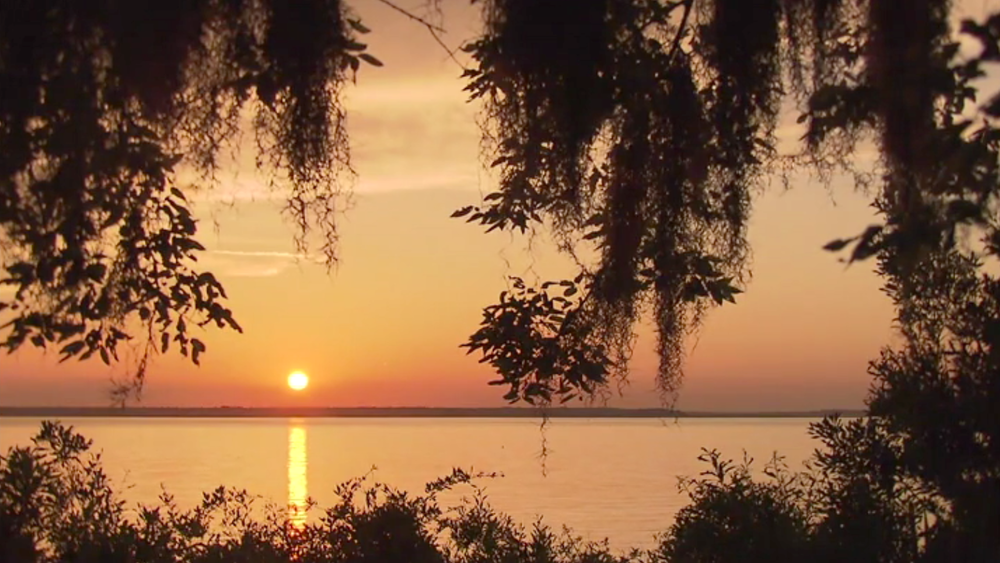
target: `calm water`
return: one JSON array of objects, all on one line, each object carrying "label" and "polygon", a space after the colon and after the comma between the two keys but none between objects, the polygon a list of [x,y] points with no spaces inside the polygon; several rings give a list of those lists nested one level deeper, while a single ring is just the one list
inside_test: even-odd
[{"label": "calm water", "polygon": [[[705,468],[696,460],[702,447],[717,448],[729,457],[740,458],[744,450],[756,458],[758,468],[777,450],[795,468],[810,455],[815,446],[806,434],[807,419],[558,419],[551,422],[545,434],[549,450],[544,473],[541,461],[542,437],[537,419],[121,419],[80,418],[63,420],[94,440],[95,448],[103,452],[105,467],[129,501],[154,502],[164,487],[184,506],[194,506],[204,492],[221,485],[243,488],[284,505],[312,497],[325,507],[334,501],[333,486],[376,467],[375,478],[401,488],[422,492],[423,484],[458,467],[503,473],[505,477],[484,482],[492,504],[526,524],[541,516],[555,526],[568,525],[585,538],[607,538],[618,548],[652,546],[654,535],[666,529],[687,498],[677,490],[678,475],[694,476]],[[0,420],[0,449],[27,442],[38,429],[38,419],[6,418]]]}]

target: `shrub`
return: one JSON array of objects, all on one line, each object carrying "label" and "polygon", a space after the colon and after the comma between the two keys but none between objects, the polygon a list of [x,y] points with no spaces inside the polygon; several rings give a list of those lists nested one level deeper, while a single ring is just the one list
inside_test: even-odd
[{"label": "shrub", "polygon": [[[459,469],[427,485],[423,495],[413,495],[363,477],[346,482],[335,489],[340,500],[314,522],[298,525],[291,523],[288,512],[273,505],[258,506],[259,499],[244,491],[221,488],[204,495],[200,505],[183,511],[169,494],[163,494],[158,505],[128,510],[112,488],[102,468],[100,456],[91,452],[92,442],[59,423],[45,422],[30,447],[13,447],[0,460],[0,561],[21,563],[94,562],[192,563],[285,562],[385,563],[628,563],[632,557],[614,555],[606,543],[585,542],[565,530],[558,534],[539,521],[530,530],[491,508],[475,480],[493,475],[468,473]],[[442,506],[439,493],[467,485],[475,493],[456,506]]]}]

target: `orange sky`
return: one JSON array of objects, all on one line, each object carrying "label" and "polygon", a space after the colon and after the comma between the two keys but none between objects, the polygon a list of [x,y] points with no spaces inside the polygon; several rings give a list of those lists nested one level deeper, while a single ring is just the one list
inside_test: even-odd
[{"label": "orange sky", "polygon": [[[223,195],[199,202],[203,241],[209,249],[201,263],[217,273],[230,294],[230,304],[246,333],[242,335],[211,330],[202,335],[209,348],[199,368],[174,355],[160,357],[151,370],[142,404],[160,406],[359,406],[366,405],[501,406],[500,389],[485,385],[493,374],[457,346],[477,327],[481,308],[495,301],[509,274],[552,279],[571,271],[540,235],[527,250],[527,241],[504,234],[484,235],[478,228],[447,217],[456,207],[476,203],[492,182],[481,169],[474,107],[465,104],[457,67],[420,28],[372,0],[356,2],[361,17],[371,29],[370,51],[386,63],[383,69],[366,68],[347,94],[356,169],[355,205],[342,220],[342,262],[334,273],[293,254],[290,228],[282,222],[276,203],[264,197],[263,181],[252,171],[250,150],[223,178]],[[865,199],[840,180],[831,190],[799,177],[789,192],[776,185],[757,199],[751,225],[753,280],[736,304],[712,311],[689,356],[679,406],[688,409],[777,410],[860,407],[869,383],[865,365],[891,337],[892,310],[868,264],[845,267],[819,248],[831,239],[860,232],[873,218]],[[60,363],[38,351],[27,349],[0,359],[0,405],[106,405],[109,377],[123,372],[93,361]],[[657,362],[646,330],[635,356],[631,386],[612,405],[653,406],[659,403],[651,378]],[[447,39],[453,46],[476,29],[466,2],[456,3],[461,12],[446,13]],[[285,376],[301,369],[313,378],[308,390],[298,393],[287,390]],[[975,14],[993,3],[971,0],[962,9]],[[213,201],[235,195],[239,201],[232,206]]]}]

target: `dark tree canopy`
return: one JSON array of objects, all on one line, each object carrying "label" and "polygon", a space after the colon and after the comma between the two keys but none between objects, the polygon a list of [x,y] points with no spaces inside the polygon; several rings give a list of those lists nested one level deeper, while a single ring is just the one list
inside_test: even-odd
[{"label": "dark tree canopy", "polygon": [[[651,312],[659,334],[660,387],[669,399],[679,383],[684,340],[710,306],[733,300],[748,277],[747,223],[752,196],[770,174],[798,165],[824,174],[851,168],[859,147],[873,141],[881,156],[868,182],[881,223],[825,246],[850,262],[874,258],[895,306],[901,341],[871,363],[870,417],[846,422],[831,418],[810,427],[821,443],[811,471],[792,474],[778,464],[767,467],[769,482],[754,482],[748,466],[734,466],[707,452],[708,478],[689,482],[693,504],[683,509],[661,545],[659,561],[996,561],[1000,548],[1000,284],[995,268],[1000,249],[997,201],[1000,159],[1000,96],[980,100],[977,82],[986,65],[1000,62],[1000,14],[960,26],[976,48],[963,55],[948,24],[952,3],[943,0],[481,0],[485,31],[464,47],[474,62],[465,74],[469,96],[482,103],[489,160],[500,176],[499,191],[453,214],[492,230],[550,226],[570,254],[583,242],[595,245],[599,259],[573,278],[530,286],[516,278],[465,345],[498,371],[508,399],[540,403],[599,392],[625,373],[638,317]],[[291,186],[287,209],[304,233],[319,227],[329,259],[335,258],[338,174],[350,171],[339,90],[365,60],[379,66],[354,36],[368,31],[336,0],[187,0],[180,2],[92,0],[9,0],[0,4],[0,257],[16,296],[2,303],[6,349],[57,342],[64,357],[113,356],[119,341],[139,332],[164,352],[173,341],[196,361],[205,345],[187,336],[188,322],[238,328],[217,279],[192,267],[200,247],[184,191],[176,183],[176,166],[190,164],[210,179],[220,152],[239,130],[241,111],[250,110],[262,160]],[[779,109],[796,102],[805,131],[801,152],[788,159],[774,149]]]},{"label": "dark tree canopy", "polygon": [[196,225],[177,179],[178,166],[192,166],[209,184],[221,153],[240,131],[241,115],[250,110],[260,166],[268,166],[289,189],[286,210],[299,227],[301,245],[307,230],[319,230],[328,262],[336,257],[339,174],[350,171],[347,136],[339,96],[342,85],[358,70],[361,60],[380,65],[355,38],[366,30],[338,0],[295,2],[259,0],[81,0],[13,0],[0,4],[0,250],[15,297],[0,303],[10,317],[3,346],[12,351],[26,342],[39,346],[57,342],[61,356],[117,358],[117,344],[137,331],[149,337],[138,371],[140,382],[152,345],[165,352],[172,343],[196,362],[205,344],[187,335],[190,323],[240,329],[224,302],[225,290],[211,273],[196,269],[194,263],[202,246],[195,239]]},{"label": "dark tree canopy", "polygon": [[[659,336],[660,389],[672,394],[680,380],[684,341],[708,307],[731,300],[748,276],[747,220],[753,193],[771,175],[798,164],[826,173],[839,168],[850,170],[857,143],[873,138],[881,152],[875,200],[887,223],[867,229],[860,237],[831,242],[830,251],[852,246],[851,262],[894,248],[890,263],[902,281],[928,249],[952,247],[956,224],[989,224],[997,185],[996,138],[980,121],[998,113],[995,100],[974,121],[967,119],[982,64],[996,59],[997,18],[981,26],[967,21],[965,31],[982,40],[983,56],[963,62],[948,25],[951,2],[871,0],[683,0],[675,2],[632,0],[547,1],[494,0],[485,2],[486,33],[467,47],[476,61],[467,90],[486,105],[486,134],[501,176],[500,191],[486,197],[485,205],[456,213],[489,228],[528,229],[532,223],[549,222],[570,248],[579,237],[595,242],[601,260],[575,280],[526,289],[521,281],[485,312],[482,327],[465,346],[481,352],[511,389],[508,398],[546,401],[601,387],[612,377],[625,377],[637,318],[650,310]],[[776,154],[775,125],[784,100],[797,102],[806,128],[801,154],[788,158]]]},{"label": "dark tree canopy", "polygon": [[[983,63],[997,60],[1000,19],[965,24],[963,30],[983,43],[981,56],[963,61],[949,28],[950,1],[938,0],[479,0],[485,30],[462,48],[472,58],[466,89],[484,108],[483,132],[491,165],[500,172],[499,191],[454,214],[492,230],[551,226],[568,253],[582,241],[599,251],[597,264],[582,264],[579,277],[529,287],[518,279],[484,314],[482,326],[465,345],[496,368],[511,400],[539,402],[597,392],[626,372],[638,318],[650,313],[659,332],[660,387],[668,399],[680,384],[684,340],[711,306],[734,300],[749,276],[746,232],[752,197],[770,175],[798,164],[824,172],[851,165],[857,143],[874,138],[881,153],[874,199],[886,222],[828,246],[831,251],[849,248],[851,261],[878,255],[903,304],[916,297],[908,273],[956,245],[956,225],[977,225],[993,236],[998,140],[986,123],[1000,112],[995,100],[976,110],[974,81]],[[364,60],[380,66],[355,36],[369,31],[337,0],[15,1],[0,4],[0,241],[15,298],[0,305],[12,310],[5,348],[59,342],[63,356],[115,355],[116,343],[139,330],[164,351],[172,340],[196,359],[205,346],[185,334],[189,322],[237,327],[216,278],[192,268],[200,247],[183,192],[176,184],[176,166],[191,165],[210,180],[221,152],[239,131],[241,112],[250,111],[262,162],[291,187],[287,210],[304,234],[319,228],[328,258],[335,258],[338,174],[351,172],[340,90]],[[776,154],[775,126],[782,106],[795,101],[806,127],[801,153],[790,159]]]}]

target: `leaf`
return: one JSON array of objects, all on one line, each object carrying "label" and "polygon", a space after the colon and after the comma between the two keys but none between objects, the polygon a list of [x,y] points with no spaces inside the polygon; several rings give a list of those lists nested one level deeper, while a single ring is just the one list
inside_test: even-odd
[{"label": "leaf", "polygon": [[882,226],[878,225],[872,225],[867,228],[864,233],[860,236],[860,240],[852,253],[849,263],[866,259],[874,255],[878,250],[875,240],[882,230]]},{"label": "leaf", "polygon": [[171,194],[181,200],[187,202],[187,200],[183,192],[176,187],[171,187]]},{"label": "leaf", "polygon": [[848,239],[837,239],[830,242],[823,246],[823,250],[835,252],[842,250],[854,240],[857,238],[853,237]]},{"label": "leaf", "polygon": [[199,355],[207,348],[200,340],[196,339],[191,339],[192,351],[192,360],[196,365],[200,365]]},{"label": "leaf", "polygon": [[60,363],[65,361],[79,353],[85,345],[84,341],[79,340],[68,344],[61,349],[60,352],[64,357],[60,359]]},{"label": "leaf", "polygon": [[363,34],[371,33],[372,30],[363,25],[361,21],[357,19],[348,19],[347,21],[350,26],[356,31]]},{"label": "leaf", "polygon": [[165,353],[168,351],[169,347],[170,338],[169,333],[165,332],[161,336],[161,353]]},{"label": "leaf", "polygon": [[473,206],[467,206],[453,212],[450,216],[452,218],[459,218],[464,216],[470,213],[474,208]]},{"label": "leaf", "polygon": [[359,53],[358,57],[371,65],[376,67],[380,67],[385,66],[380,60],[373,56],[367,53]]},{"label": "leaf", "polygon": [[192,250],[203,251],[207,249],[201,244],[197,241],[193,239],[181,239],[176,242],[180,245],[184,246],[188,250]]}]

